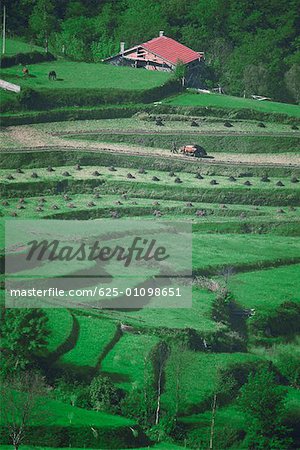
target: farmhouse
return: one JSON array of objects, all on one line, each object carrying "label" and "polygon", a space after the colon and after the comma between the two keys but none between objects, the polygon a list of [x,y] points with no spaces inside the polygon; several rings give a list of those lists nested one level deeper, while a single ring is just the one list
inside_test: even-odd
[{"label": "farmhouse", "polygon": [[120,52],[116,55],[107,58],[105,62],[116,65],[123,65],[138,68],[144,68],[148,70],[170,72],[174,71],[178,64],[184,64],[186,68],[185,73],[185,84],[190,86],[195,85],[195,82],[202,70],[204,59],[204,53],[195,51],[171,38],[164,36],[164,32],[160,31],[159,36],[146,42],[125,50],[125,42],[120,42]]}]

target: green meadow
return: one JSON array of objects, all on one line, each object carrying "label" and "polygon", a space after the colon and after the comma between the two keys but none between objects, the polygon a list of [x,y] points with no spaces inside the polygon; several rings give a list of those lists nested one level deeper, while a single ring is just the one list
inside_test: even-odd
[{"label": "green meadow", "polygon": [[167,100],[165,102],[168,104],[176,106],[195,107],[214,107],[238,109],[249,109],[263,112],[272,113],[286,114],[292,117],[300,117],[300,110],[299,106],[271,101],[260,101],[251,99],[247,99],[225,95],[201,93],[197,94],[188,92]]}]

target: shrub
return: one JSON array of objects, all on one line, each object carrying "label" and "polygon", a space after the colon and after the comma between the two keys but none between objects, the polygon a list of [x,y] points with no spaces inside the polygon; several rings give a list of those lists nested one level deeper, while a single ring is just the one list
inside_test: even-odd
[{"label": "shrub", "polygon": [[300,304],[292,301],[288,301],[281,304],[274,312],[267,314],[259,313],[251,319],[250,326],[251,329],[254,334],[260,334],[271,337],[284,336],[292,335],[300,331]]},{"label": "shrub", "polygon": [[299,388],[300,384],[300,374],[299,355],[299,351],[298,353],[293,350],[284,348],[278,353],[276,365],[279,370],[284,377],[288,380],[290,384],[296,388]]},{"label": "shrub", "polygon": [[30,109],[35,108],[38,101],[39,95],[36,91],[31,88],[25,87],[24,89],[23,87],[17,97],[19,104],[25,109]]},{"label": "shrub", "polygon": [[1,61],[1,68],[6,68],[21,64],[23,65],[39,63],[39,62],[52,61],[56,59],[51,53],[43,53],[36,51],[32,51],[34,52],[23,53],[19,53],[15,55],[11,56],[2,56]]},{"label": "shrub", "polygon": [[99,376],[94,378],[91,383],[89,387],[89,391],[90,403],[93,409],[100,411],[109,412],[113,412],[119,403],[121,399],[121,391],[117,389],[109,378],[104,376]]}]

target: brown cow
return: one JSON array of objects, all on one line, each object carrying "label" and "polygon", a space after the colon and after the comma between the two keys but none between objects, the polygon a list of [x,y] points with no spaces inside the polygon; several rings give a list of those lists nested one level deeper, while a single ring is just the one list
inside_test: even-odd
[{"label": "brown cow", "polygon": [[23,76],[26,77],[24,76],[29,76],[29,70],[25,65],[22,70]]}]

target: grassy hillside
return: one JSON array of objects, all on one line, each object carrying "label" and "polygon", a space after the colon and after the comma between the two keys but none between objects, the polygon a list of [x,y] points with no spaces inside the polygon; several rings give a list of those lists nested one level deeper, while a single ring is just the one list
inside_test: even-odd
[{"label": "grassy hillside", "polygon": [[[39,90],[80,88],[78,89],[108,89],[112,88],[124,90],[143,90],[152,88],[160,85],[164,83],[170,78],[169,74],[144,70],[138,70],[126,67],[116,67],[108,64],[94,63],[74,62],[59,60],[60,61],[47,62],[28,66],[30,74],[29,78],[22,77],[22,67],[16,66],[1,70],[1,77],[6,80],[21,85],[21,87],[28,87]],[[48,81],[48,72],[55,69],[57,76],[57,81]]]},{"label": "grassy hillside", "polygon": [[270,113],[275,113],[286,114],[295,117],[300,117],[300,107],[297,105],[267,101],[260,101],[230,96],[227,95],[211,94],[184,93],[165,101],[166,104],[177,106],[204,107],[213,107],[224,108],[241,109],[245,108]]},{"label": "grassy hillside", "polygon": [[[6,49],[4,57],[5,56],[11,56],[20,53],[27,53],[35,51],[44,52],[44,50],[42,47],[32,44],[27,43],[18,39],[8,38],[6,40]],[[2,40],[1,38],[0,42],[1,50],[2,48]]]},{"label": "grassy hillside", "polygon": [[[209,447],[213,395],[218,389],[214,449],[246,449],[248,421],[236,402],[240,386],[247,382],[248,373],[263,366],[276,371],[276,382],[288,388],[285,415],[289,417],[295,448],[300,448],[296,427],[299,421],[299,380],[297,364],[299,340],[296,335],[299,321],[300,207],[300,165],[292,146],[300,132],[288,122],[283,123],[279,114],[277,124],[263,120],[265,128],[259,126],[258,120],[231,120],[232,109],[227,110],[232,127],[225,129],[223,116],[213,118],[166,114],[161,117],[165,125],[160,127],[156,124],[153,104],[151,114],[140,114],[128,119],[75,121],[3,128],[1,134],[3,138],[0,176],[2,180],[2,217],[11,221],[21,219],[58,219],[89,220],[85,233],[76,237],[98,236],[100,221],[94,219],[115,217],[115,228],[127,236],[122,238],[112,232],[111,243],[127,245],[132,236],[125,229],[126,220],[135,220],[142,234],[142,218],[149,227],[159,227],[168,220],[191,223],[193,244],[193,266],[192,307],[145,308],[103,308],[102,300],[94,298],[93,309],[82,310],[91,301],[89,293],[80,296],[80,310],[45,310],[51,334],[41,359],[50,387],[47,402],[49,417],[37,420],[20,450],[49,450],[53,448],[148,448],[167,450]],[[145,135],[161,145],[173,136],[192,139],[212,136],[220,139],[210,144],[226,152],[213,152],[214,159],[188,158],[181,154],[171,155],[167,149],[145,145]],[[60,277],[74,275],[93,264],[89,261],[51,261],[31,270],[41,276],[53,274],[53,263]],[[113,408],[103,405],[100,412],[91,410],[90,383],[94,376],[105,377],[104,394],[113,387]],[[149,273],[142,263],[131,267],[134,277],[122,277],[121,288],[145,285]],[[120,138],[137,137],[136,147],[127,140],[125,144],[103,144],[88,140],[91,134]],[[159,427],[165,434],[156,439],[153,426],[158,388],[161,392]],[[275,320],[280,305],[286,301],[295,302],[282,313],[282,324]],[[160,351],[167,350],[159,387]],[[180,268],[185,266],[184,244],[178,244],[181,253]],[[97,446],[90,427],[100,429],[99,441]],[[107,275],[116,274],[114,263],[106,265]],[[84,281],[84,288],[95,287],[96,280]],[[68,404],[73,393],[76,397],[76,408]],[[231,296],[223,298],[223,287],[227,287]],[[145,424],[144,405],[151,419]],[[41,87],[44,96],[56,93]],[[255,314],[249,317],[246,308],[255,308]],[[189,114],[193,114],[193,108],[180,108]],[[143,440],[143,431],[153,442]],[[198,127],[191,126],[194,119],[198,122]],[[220,373],[226,376],[220,385]],[[81,137],[72,140],[71,134]],[[139,431],[137,439],[133,431]]]}]

